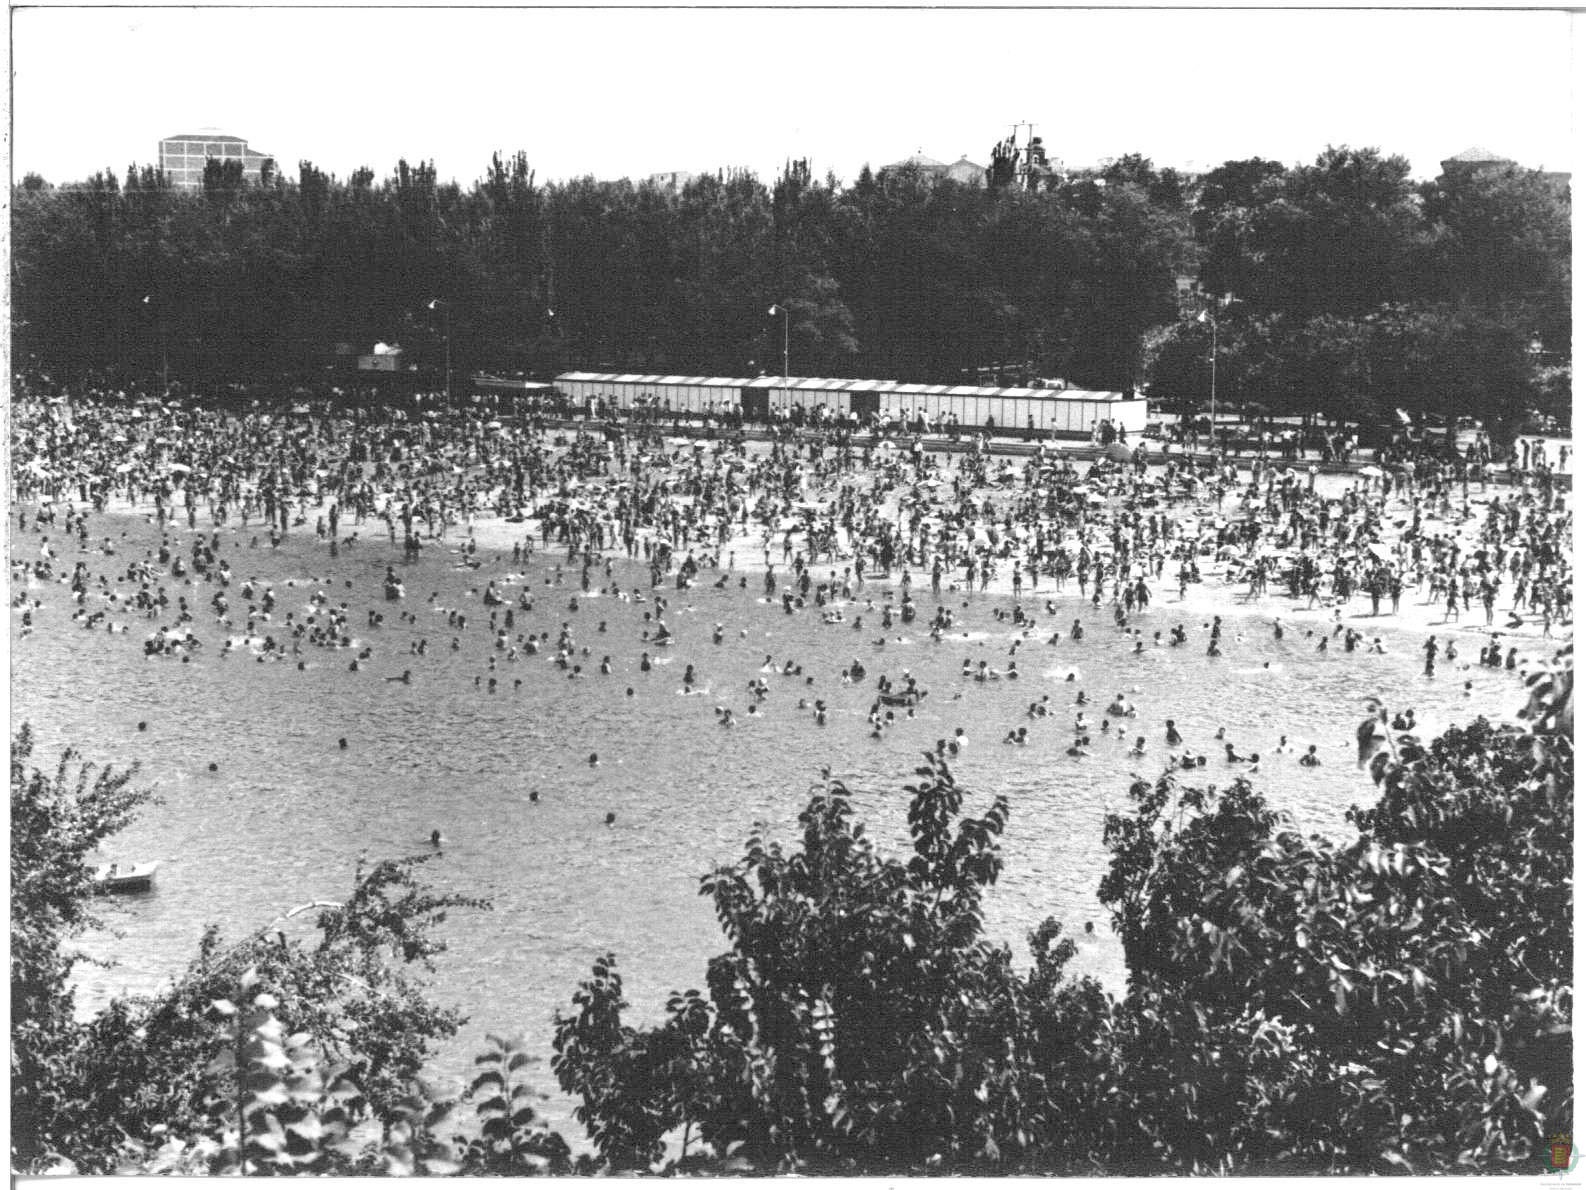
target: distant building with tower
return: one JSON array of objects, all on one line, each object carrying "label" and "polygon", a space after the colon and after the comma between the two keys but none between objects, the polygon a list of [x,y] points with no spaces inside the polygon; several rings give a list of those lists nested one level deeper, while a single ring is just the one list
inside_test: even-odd
[{"label": "distant building with tower", "polygon": [[[1022,191],[1049,190],[1064,180],[1063,163],[1048,156],[1043,138],[1034,135],[1034,125],[1022,122],[1013,126],[1011,135],[993,146],[991,164],[988,170],[988,185],[995,189],[1011,188]],[[1020,128],[1025,129],[1026,139],[1022,146],[1017,142]]]},{"label": "distant building with tower", "polygon": [[195,133],[178,134],[159,141],[159,165],[174,189],[202,189],[206,164],[211,158],[221,162],[241,161],[245,180],[257,184],[261,178],[261,172],[267,161],[274,169],[274,158],[270,155],[251,148],[245,139],[211,130],[202,130]]}]

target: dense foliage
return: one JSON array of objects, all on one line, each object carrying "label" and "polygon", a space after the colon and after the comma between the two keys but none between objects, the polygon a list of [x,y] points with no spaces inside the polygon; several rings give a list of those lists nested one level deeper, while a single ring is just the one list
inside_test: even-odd
[{"label": "dense foliage", "polygon": [[732,949],[709,964],[708,991],[673,995],[660,1027],[624,1025],[621,981],[608,955],[575,997],[576,1013],[558,1021],[556,1073],[611,1168],[653,1168],[678,1142],[678,1164],[829,1172],[1540,1172],[1548,1138],[1571,1127],[1572,797],[1572,673],[1567,655],[1533,686],[1531,733],[1477,721],[1426,744],[1407,734],[1373,768],[1381,799],[1349,815],[1361,832],[1349,845],[1299,834],[1242,778],[1226,789],[1182,787],[1172,775],[1132,787],[1133,811],[1106,820],[1112,864],[1100,890],[1124,944],[1130,987],[1120,1001],[1061,974],[1073,947],[1051,920],[1031,935],[1032,965],[1023,971],[981,935],[981,899],[1000,868],[997,841],[1009,810],[999,799],[983,817],[955,820],[964,796],[941,761],[929,757],[911,794],[912,859],[883,858],[852,819],[845,789],[834,783],[811,798],[795,852],[752,836],[741,861],[704,879]]},{"label": "dense foliage", "polygon": [[332,345],[397,341],[437,373],[448,339],[454,366],[739,375],[780,372],[784,307],[795,373],[963,383],[970,376],[1059,376],[1080,387],[1126,390],[1149,379],[1162,398],[1203,400],[1209,389],[1207,329],[1178,304],[1175,277],[1198,274],[1207,293],[1235,292],[1243,301],[1223,315],[1219,387],[1226,400],[1260,401],[1275,411],[1379,416],[1395,407],[1488,415],[1566,400],[1537,371],[1569,360],[1569,194],[1531,170],[1460,167],[1417,187],[1403,158],[1368,149],[1327,148],[1311,166],[1231,161],[1196,180],[1132,154],[1036,191],[968,186],[892,169],[842,188],[794,160],[769,187],[750,174],[702,175],[678,189],[620,181],[538,182],[524,155],[493,159],[485,176],[466,189],[404,161],[383,181],[364,168],[343,182],[301,162],[295,180],[277,175],[258,186],[214,170],[201,193],[175,192],[150,168],[54,189],[32,178],[13,191],[13,297],[18,349],[69,376],[91,366],[120,368],[146,381],[168,357],[172,376],[193,381],[320,374]]},{"label": "dense foliage", "polygon": [[[357,873],[347,901],[309,903],[239,942],[225,946],[216,930],[207,930],[187,971],[171,987],[151,996],[115,1000],[87,1021],[77,1021],[71,992],[72,936],[95,924],[87,857],[127,821],[148,795],[132,786],[133,773],[82,768],[73,780],[69,751],[53,777],[27,769],[33,738],[25,725],[13,740],[11,784],[12,970],[12,1160],[17,1170],[38,1171],[64,1163],[84,1174],[109,1172],[140,1159],[167,1139],[205,1136],[217,1102],[236,1106],[250,1038],[266,1021],[214,1010],[241,995],[268,997],[273,1020],[319,1065],[335,1071],[337,1087],[357,1089],[342,1105],[351,1125],[370,1124],[385,1132],[405,1119],[433,1042],[454,1035],[463,1018],[432,1003],[408,968],[428,969],[444,947],[431,936],[452,909],[485,907],[482,901],[427,892],[414,872],[429,857],[381,862]],[[217,1144],[211,1156],[224,1166],[228,1149]],[[312,913],[314,931],[297,928]],[[217,1065],[217,1050],[231,1056]]]},{"label": "dense foliage", "polygon": [[1100,890],[1122,942],[1130,980],[1121,999],[1063,972],[1076,947],[1050,919],[1030,934],[1028,965],[984,937],[983,900],[999,874],[1008,803],[999,797],[977,817],[942,759],[929,755],[908,790],[912,855],[888,857],[866,836],[839,781],[812,793],[793,849],[752,834],[741,859],[703,878],[730,948],[707,965],[705,989],[672,994],[657,1025],[630,1025],[614,957],[602,957],[556,1024],[553,1067],[596,1151],[580,1159],[535,1117],[522,1049],[493,1036],[467,1092],[474,1120],[461,1121],[417,1079],[429,1039],[450,1034],[458,1019],[429,1005],[395,961],[427,963],[439,948],[426,934],[458,900],[424,893],[406,860],[362,872],[346,904],[319,906],[317,942],[294,941],[273,927],[227,950],[208,936],[191,971],[166,995],[115,1005],[84,1027],[72,1023],[64,939],[86,922],[80,859],[138,804],[125,773],[69,782],[23,772],[31,740],[25,728],[13,744],[13,834],[15,970],[37,1020],[13,1018],[13,1162],[27,1170],[65,1159],[82,1171],[552,1173],[611,1171],[1306,1173],[1545,1172],[1548,1141],[1572,1122],[1573,658],[1568,648],[1530,677],[1526,731],[1477,720],[1428,742],[1406,733],[1370,764],[1378,799],[1347,814],[1359,833],[1347,843],[1298,833],[1242,776],[1227,788],[1182,786],[1172,774],[1132,785],[1130,810],[1105,820],[1111,863]]},{"label": "dense foliage", "polygon": [[34,747],[31,729],[24,724],[11,742],[10,867],[12,1153],[17,1164],[26,1168],[73,1144],[72,1129],[80,1123],[80,1104],[69,1100],[70,1088],[82,1081],[69,977],[78,955],[70,940],[101,923],[92,910],[92,876],[87,861],[98,846],[125,826],[151,794],[134,785],[135,769],[118,772],[79,763],[75,752],[64,752],[53,775],[26,769]]},{"label": "dense foliage", "polygon": [[[583,1101],[578,1116],[612,1168],[647,1168],[663,1158],[667,1136],[682,1129],[682,1162],[690,1164],[695,1136],[707,1152],[765,1170],[990,1169],[1039,1148],[1088,1091],[1076,1082],[1034,1099],[1024,1076],[1041,1054],[1075,1045],[1066,1018],[1095,1019],[1104,1009],[1100,990],[1089,982],[1058,988],[1057,974],[1073,950],[1050,922],[1032,940],[1038,956],[1034,975],[1017,975],[1009,951],[983,938],[981,900],[1002,866],[996,844],[1009,812],[999,797],[982,817],[955,819],[964,795],[940,761],[931,757],[910,789],[914,855],[907,861],[883,857],[853,818],[847,792],[838,782],[816,794],[801,817],[803,846],[791,853],[754,835],[741,861],[706,876],[703,886],[734,949],[710,963],[707,995],[691,990],[669,1000],[664,1025],[648,1031],[622,1025],[622,984],[608,955],[575,997],[578,1013],[558,1020],[555,1068],[563,1088]],[[1085,1059],[1075,1051],[1073,1077],[1079,1080]]]}]

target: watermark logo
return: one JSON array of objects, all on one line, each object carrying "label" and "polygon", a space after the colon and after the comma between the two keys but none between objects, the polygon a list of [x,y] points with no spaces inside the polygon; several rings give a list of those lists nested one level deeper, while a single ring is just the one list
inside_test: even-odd
[{"label": "watermark logo", "polygon": [[1550,1168],[1553,1172],[1564,1173],[1572,1171],[1581,1162],[1581,1157],[1573,1153],[1572,1139],[1568,1135],[1558,1134],[1551,1139],[1548,1146],[1548,1159]]}]

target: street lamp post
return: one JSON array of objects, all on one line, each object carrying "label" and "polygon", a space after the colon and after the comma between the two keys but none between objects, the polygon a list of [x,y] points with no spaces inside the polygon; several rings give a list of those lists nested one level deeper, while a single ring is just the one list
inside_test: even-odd
[{"label": "street lamp post", "polygon": [[1212,341],[1210,379],[1211,435],[1213,455],[1217,453],[1216,420],[1217,412],[1216,389],[1218,345],[1218,321],[1214,312],[1211,319]]},{"label": "street lamp post", "polygon": [[783,360],[784,364],[783,379],[787,380],[789,376],[789,324],[790,310],[783,304],[774,304],[767,312],[773,316],[779,313],[784,317],[784,341]]},{"label": "street lamp post", "polygon": [[452,394],[449,319],[449,303],[437,298],[430,301],[427,308],[433,311],[439,308],[443,314],[443,327],[445,362],[445,391],[448,407],[450,406]]},{"label": "street lamp post", "polygon": [[1231,293],[1222,297],[1213,297],[1209,305],[1203,308],[1199,316],[1199,321],[1210,322],[1212,335],[1210,366],[1210,434],[1212,450],[1214,457],[1217,450],[1216,425],[1217,407],[1216,385],[1217,381],[1218,329],[1218,311],[1235,300]]},{"label": "street lamp post", "polygon": [[167,333],[162,312],[154,301],[153,295],[145,295],[142,300],[142,304],[149,307],[154,311],[160,340],[161,364],[161,389],[163,398],[168,398],[169,394],[168,367],[168,356]]}]

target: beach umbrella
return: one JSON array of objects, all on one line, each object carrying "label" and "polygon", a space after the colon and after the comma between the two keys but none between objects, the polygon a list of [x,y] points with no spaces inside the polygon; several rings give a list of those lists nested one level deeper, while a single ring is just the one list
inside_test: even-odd
[{"label": "beach umbrella", "polygon": [[168,465],[168,470],[173,473],[189,473],[192,469],[190,465],[182,463],[172,463]]},{"label": "beach umbrella", "polygon": [[1103,457],[1111,461],[1117,461],[1121,462],[1130,460],[1133,453],[1128,446],[1122,443],[1115,442],[1104,448]]},{"label": "beach umbrella", "polygon": [[1380,468],[1373,465],[1359,467],[1358,474],[1369,477],[1376,478],[1381,477],[1384,473]]},{"label": "beach umbrella", "polygon": [[129,472],[133,469],[134,464],[128,462],[124,462],[117,465],[114,469],[118,474],[125,474]]}]

